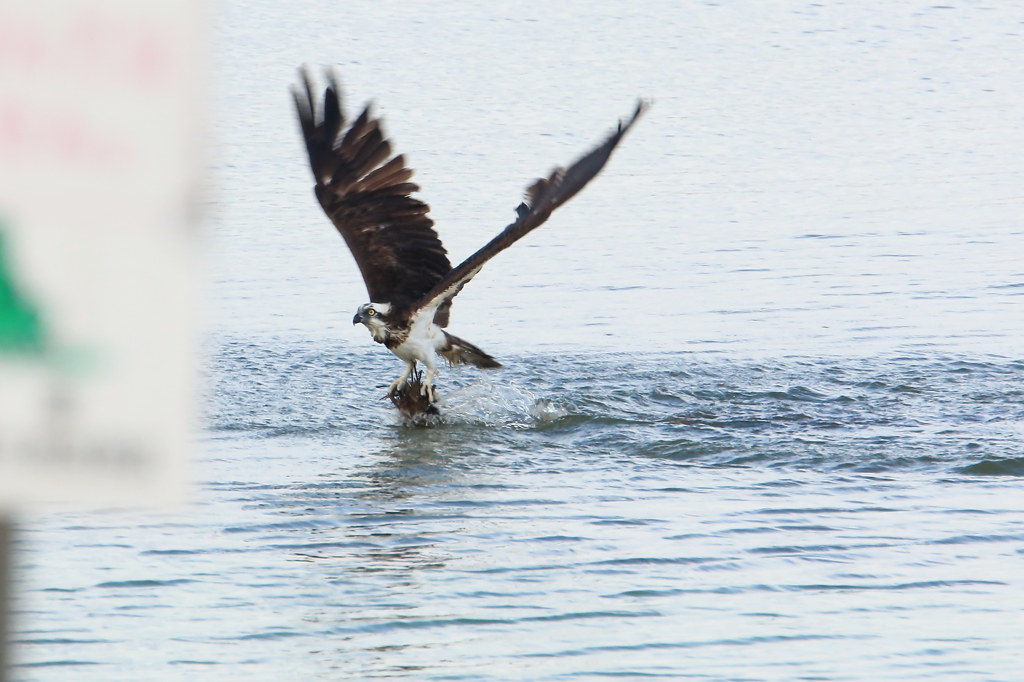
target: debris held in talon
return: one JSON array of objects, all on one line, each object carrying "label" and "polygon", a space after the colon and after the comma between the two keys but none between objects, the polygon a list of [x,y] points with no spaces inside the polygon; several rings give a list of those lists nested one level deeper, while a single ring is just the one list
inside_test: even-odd
[{"label": "debris held in talon", "polygon": [[426,393],[423,381],[423,373],[419,371],[414,371],[407,380],[387,396],[405,419],[414,422],[420,421],[426,416],[439,416],[440,412],[434,403],[437,402],[435,391],[432,399]]}]

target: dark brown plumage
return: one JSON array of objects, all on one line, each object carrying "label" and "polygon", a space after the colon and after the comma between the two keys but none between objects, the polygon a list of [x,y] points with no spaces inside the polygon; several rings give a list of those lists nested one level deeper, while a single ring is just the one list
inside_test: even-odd
[{"label": "dark brown plumage", "polygon": [[451,301],[482,267],[490,259],[545,222],[554,210],[566,202],[576,194],[602,169],[615,148],[648,105],[640,100],[630,120],[624,124],[620,121],[617,130],[601,145],[575,162],[568,170],[556,167],[547,178],[538,179],[527,190],[526,200],[516,208],[518,219],[507,227],[487,244],[451,271],[414,305],[414,309],[426,306],[441,298],[444,304],[450,305]]},{"label": "dark brown plumage", "polygon": [[433,321],[441,327],[447,327],[451,300],[487,261],[545,222],[554,210],[574,196],[601,170],[617,145],[648,105],[640,100],[632,116],[598,147],[575,162],[568,170],[556,167],[547,178],[538,179],[527,189],[526,200],[517,207],[517,219],[483,247],[454,269],[428,215],[429,206],[411,195],[420,188],[409,180],[414,172],[405,166],[404,155],[391,156],[391,147],[380,130],[380,119],[371,117],[369,104],[347,130],[337,79],[329,71],[322,109],[318,109],[310,76],[302,69],[302,88],[292,88],[312,170],[316,180],[316,197],[345,240],[356,261],[372,301],[392,304],[391,318],[407,320],[415,311],[442,297]]},{"label": "dark brown plumage", "polygon": [[346,121],[341,107],[340,92],[333,75],[325,92],[323,109],[318,113],[310,79],[303,70],[304,90],[292,89],[316,184],[315,193],[324,210],[344,238],[357,263],[372,301],[392,303],[393,309],[407,309],[435,286],[452,268],[428,214],[429,206],[410,195],[419,187],[408,181],[413,174],[400,154],[392,158],[390,145],[381,132],[378,119],[372,118],[369,105],[341,137]]},{"label": "dark brown plumage", "polygon": [[491,369],[501,368],[503,366],[491,356],[473,344],[445,331],[443,332],[446,342],[445,346],[436,351],[451,365],[466,364],[472,364],[478,368]]}]

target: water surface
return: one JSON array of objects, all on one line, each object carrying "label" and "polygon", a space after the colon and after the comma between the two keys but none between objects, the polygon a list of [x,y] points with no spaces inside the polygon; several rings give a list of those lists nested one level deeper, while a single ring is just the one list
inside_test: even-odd
[{"label": "water surface", "polygon": [[[646,679],[763,680],[1015,680],[1022,669],[1024,581],[1024,384],[1021,245],[1024,174],[1024,10],[1007,4],[898,2],[875,7],[810,3],[516,3],[348,3],[343,7],[257,2],[221,4],[215,16],[208,273],[202,424],[190,503],[177,510],[52,513],[29,520],[23,538],[17,675],[26,680]],[[407,153],[453,261],[468,255],[508,222],[528,180],[586,150],[643,96],[657,100],[598,179],[539,230],[489,264],[456,300],[451,328],[507,365],[496,373],[449,369],[441,376],[446,422],[428,430],[405,427],[381,395],[401,365],[349,320],[366,296],[354,265],[315,202],[287,91],[302,63],[336,65],[353,107],[375,97],[398,150]]]}]

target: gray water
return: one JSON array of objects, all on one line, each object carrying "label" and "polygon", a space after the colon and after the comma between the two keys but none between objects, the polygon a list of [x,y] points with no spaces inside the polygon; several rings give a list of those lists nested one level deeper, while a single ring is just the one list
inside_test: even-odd
[{"label": "gray water", "polygon": [[[1019,680],[1024,666],[1024,401],[1022,220],[1024,201],[1024,9],[1014,5],[735,3],[433,4],[375,2],[316,7],[286,3],[223,3],[214,15],[211,164],[202,411],[189,504],[172,510],[46,513],[23,524],[17,676],[27,680],[641,679],[770,680]],[[286,90],[302,62],[337,65],[352,107],[375,97],[397,149],[408,155],[453,261],[465,257],[507,223],[527,181],[586,149],[642,96],[657,100],[600,177],[541,229],[489,264],[455,301],[451,329],[502,360],[504,370],[447,369],[440,380],[446,421],[430,430],[404,425],[381,395],[401,365],[349,320],[366,295],[350,256],[316,204]]]}]

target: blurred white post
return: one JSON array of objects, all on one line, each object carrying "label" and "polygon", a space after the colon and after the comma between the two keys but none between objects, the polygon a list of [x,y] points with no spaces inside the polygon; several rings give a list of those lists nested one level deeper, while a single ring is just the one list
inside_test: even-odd
[{"label": "blurred white post", "polygon": [[10,519],[4,512],[0,510],[0,682],[8,682],[10,627],[11,618],[10,597],[11,588],[10,569],[12,561],[12,524]]},{"label": "blurred white post", "polygon": [[[194,313],[197,235],[194,223],[202,197],[201,115],[204,20],[202,0],[0,0],[0,511],[42,503],[106,505],[167,503],[182,498],[194,410]],[[11,516],[0,521],[0,582],[10,604]],[[9,652],[0,655],[0,670],[10,663]],[[5,616],[4,642],[13,629]]]}]

